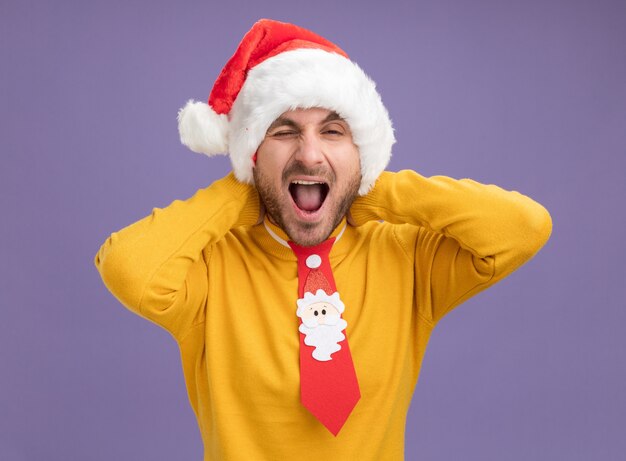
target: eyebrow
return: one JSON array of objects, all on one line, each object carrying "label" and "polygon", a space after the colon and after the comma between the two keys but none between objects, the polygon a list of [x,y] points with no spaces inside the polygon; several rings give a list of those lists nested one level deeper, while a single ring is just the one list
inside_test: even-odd
[{"label": "eyebrow", "polygon": [[340,115],[333,111],[328,114],[328,116],[320,123],[325,123],[336,120],[345,121],[342,117],[338,116]]},{"label": "eyebrow", "polygon": [[[297,128],[299,127],[297,123],[291,119],[286,117],[279,117],[271,124],[267,130],[268,134],[272,130],[280,126],[288,126],[293,128]],[[337,120],[342,121],[346,121],[334,111],[331,111],[320,123],[320,125],[333,121]]]}]

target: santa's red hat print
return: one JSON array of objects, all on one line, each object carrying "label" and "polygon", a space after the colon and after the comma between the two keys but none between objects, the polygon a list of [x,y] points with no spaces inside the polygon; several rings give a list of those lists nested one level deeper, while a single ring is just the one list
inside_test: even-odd
[{"label": "santa's red hat print", "polygon": [[360,155],[362,178],[358,194],[365,195],[390,161],[392,145],[395,141],[391,120],[373,81],[337,45],[310,31],[294,25],[264,18],[253,25],[223,69],[213,86],[207,103],[190,100],[179,112],[178,119],[181,142],[193,151],[211,156],[219,154],[229,155],[235,176],[242,182],[253,184],[253,157],[273,121],[286,111],[317,107],[334,111],[348,123]]}]

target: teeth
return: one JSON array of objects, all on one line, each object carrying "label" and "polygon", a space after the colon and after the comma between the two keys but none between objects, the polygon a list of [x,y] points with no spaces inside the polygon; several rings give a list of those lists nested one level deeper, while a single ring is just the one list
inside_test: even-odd
[{"label": "teeth", "polygon": [[323,183],[325,182],[313,181],[299,180],[296,180],[292,181],[293,184],[306,185],[325,184]]}]

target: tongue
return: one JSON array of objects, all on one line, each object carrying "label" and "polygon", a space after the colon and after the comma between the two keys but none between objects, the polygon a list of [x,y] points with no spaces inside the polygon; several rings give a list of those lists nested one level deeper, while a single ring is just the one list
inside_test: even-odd
[{"label": "tongue", "polygon": [[293,197],[296,204],[300,209],[307,211],[314,211],[320,208],[322,204],[322,185],[318,184],[312,185],[307,185],[295,184],[293,187]]}]

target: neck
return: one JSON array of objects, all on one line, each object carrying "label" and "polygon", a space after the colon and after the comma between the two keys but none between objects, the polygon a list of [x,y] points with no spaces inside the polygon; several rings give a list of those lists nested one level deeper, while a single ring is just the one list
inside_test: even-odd
[{"label": "neck", "polygon": [[[263,223],[269,235],[280,244],[286,247],[290,247],[289,243],[290,239],[286,232],[273,221],[269,215],[263,222]],[[336,243],[341,237],[346,229],[347,223],[345,217],[333,231],[328,238],[317,244],[319,245],[327,241],[333,237]],[[299,245],[298,241],[293,243],[295,243]],[[318,246],[316,245],[308,245],[311,246]]]}]

